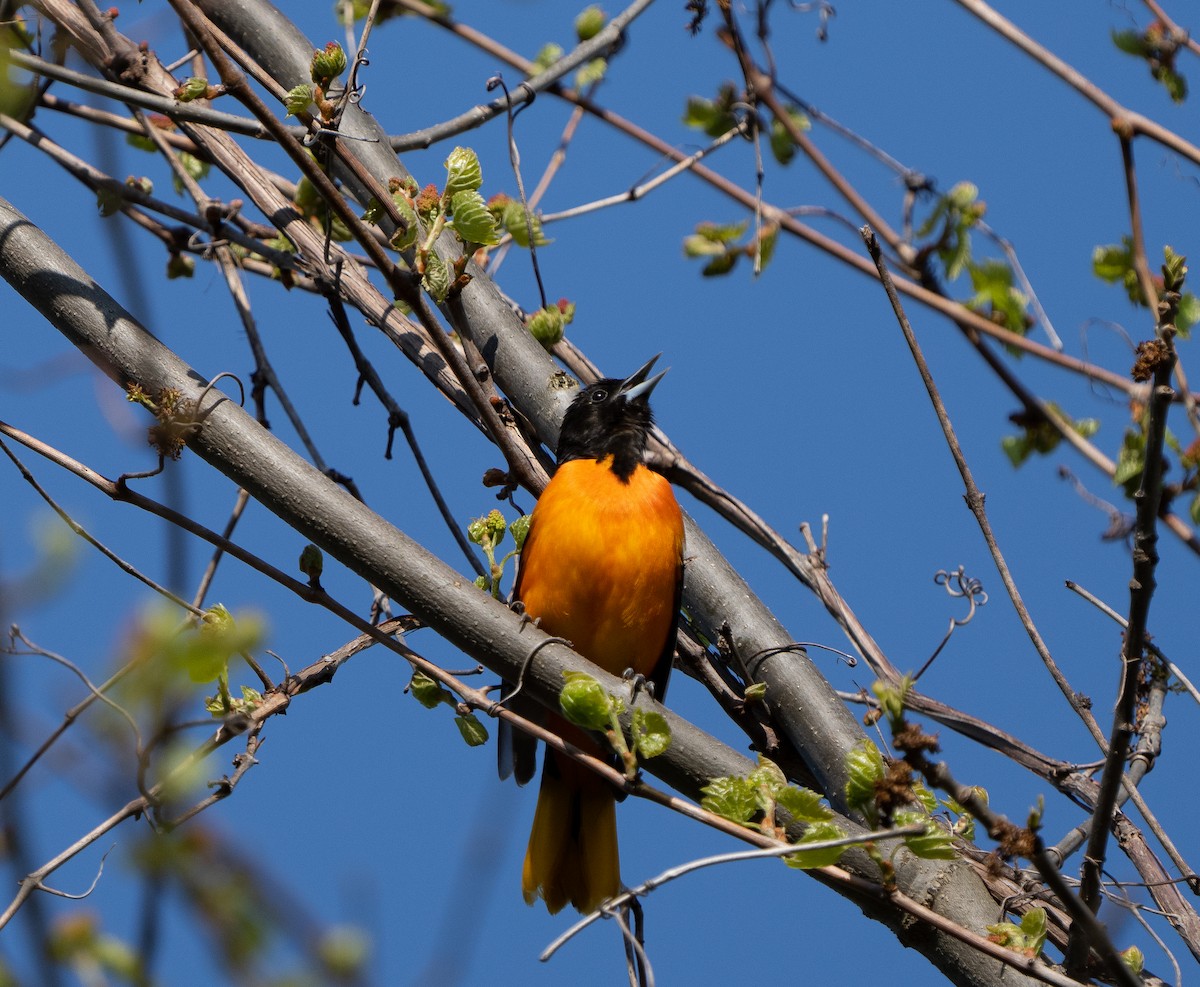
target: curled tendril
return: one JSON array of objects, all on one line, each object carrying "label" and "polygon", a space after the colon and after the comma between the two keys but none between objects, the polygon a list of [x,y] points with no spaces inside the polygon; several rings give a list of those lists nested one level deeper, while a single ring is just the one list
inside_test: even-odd
[{"label": "curled tendril", "polygon": [[344,99],[351,104],[358,104],[364,96],[366,88],[365,84],[359,84],[357,78],[359,70],[370,65],[367,48],[363,47],[358,52],[353,62],[348,77]]},{"label": "curled tendril", "polygon": [[980,580],[966,575],[964,567],[960,565],[954,572],[939,570],[934,576],[935,584],[943,586],[951,597],[969,599],[970,609],[967,616],[956,623],[960,626],[965,625],[973,618],[976,607],[986,605],[988,597]]},{"label": "curled tendril", "polygon": [[[517,96],[510,92],[501,74],[497,74],[486,81],[486,90],[490,92],[499,87],[504,94],[511,123],[519,114],[537,99],[537,91],[528,86],[524,81],[517,87]],[[524,94],[519,93],[523,88]]]},{"label": "curled tendril", "polygon": [[844,660],[847,666],[852,668],[857,666],[858,660],[855,656],[823,643],[811,641],[794,641],[783,645],[775,646],[760,650],[751,655],[748,661],[761,663],[766,658],[788,653],[797,652],[813,648],[829,652]]},{"label": "curled tendril", "polygon": [[935,584],[943,586],[950,597],[967,599],[969,607],[967,614],[960,619],[951,618],[949,626],[942,640],[921,668],[913,677],[913,682],[917,681],[925,672],[945,647],[956,628],[966,626],[974,618],[977,607],[986,605],[988,597],[980,580],[966,575],[964,567],[961,565],[951,573],[940,569],[934,576]]}]

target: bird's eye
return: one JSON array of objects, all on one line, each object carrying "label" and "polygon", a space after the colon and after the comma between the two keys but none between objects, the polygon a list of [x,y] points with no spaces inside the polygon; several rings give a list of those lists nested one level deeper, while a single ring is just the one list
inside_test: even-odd
[{"label": "bird's eye", "polygon": [[608,396],[608,392],[602,389],[598,389],[591,393],[591,401],[594,403],[598,403],[606,400]]}]

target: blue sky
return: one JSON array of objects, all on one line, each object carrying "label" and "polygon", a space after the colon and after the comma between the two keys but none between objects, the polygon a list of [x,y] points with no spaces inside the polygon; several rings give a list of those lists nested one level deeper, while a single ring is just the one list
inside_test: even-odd
[{"label": "blue sky", "polygon": [[[607,373],[626,374],[660,349],[672,371],[654,395],[658,422],[692,460],[786,535],[828,513],[830,566],[836,585],[898,667],[919,668],[960,609],[933,584],[934,571],[964,565],[992,597],[971,626],[959,632],[921,684],[928,693],[993,722],[1052,755],[1086,763],[1098,755],[1042,669],[1002,592],[915,370],[879,286],[795,241],[782,240],[767,272],[704,280],[680,247],[697,222],[745,219],[737,207],[686,175],[639,202],[552,226],[540,263],[548,295],[578,304],[570,336]],[[616,930],[594,927],[543,966],[536,954],[572,920],[521,904],[518,874],[535,795],[496,781],[492,748],[466,749],[445,709],[429,712],[401,693],[409,673],[393,656],[368,651],[268,726],[258,768],[202,822],[262,868],[321,925],[360,925],[372,939],[370,983],[611,984],[623,975]],[[816,20],[776,4],[773,45],[789,87],[945,189],[964,179],[978,185],[990,225],[1013,244],[1068,350],[1125,373],[1132,356],[1117,327],[1144,339],[1150,322],[1089,271],[1093,246],[1117,241],[1129,228],[1117,145],[1104,116],[953,3],[842,3],[824,45],[815,40]],[[1128,552],[1099,538],[1107,522],[1056,476],[1061,462],[1109,501],[1120,495],[1074,453],[1061,451],[1014,471],[999,447],[1017,405],[945,319],[908,307],[1016,580],[1058,662],[1107,728],[1120,641],[1114,626],[1062,586],[1073,578],[1120,610],[1127,604]],[[661,983],[724,983],[749,976],[843,978],[847,969],[888,969],[893,985],[931,983],[931,967],[839,897],[779,863],[759,862],[703,871],[657,891],[647,903],[650,954]],[[133,229],[120,246],[89,193],[17,140],[0,152],[0,188],[201,373],[251,373],[250,353],[217,270],[199,264],[194,280],[163,282],[163,250]],[[318,302],[248,278],[251,299],[272,359],[328,462],[355,479],[371,507],[466,571],[403,446],[385,462],[386,416],[368,395],[353,407],[354,368]],[[142,416],[6,287],[0,287],[6,344],[0,359],[0,415],[110,476],[151,466]],[[24,584],[55,524],[34,494],[8,466],[0,470],[0,575],[31,592],[9,595],[6,619],[99,679],[116,666],[148,594],[83,545],[54,585]],[[638,21],[597,98],[673,144],[691,149],[698,137],[679,122],[688,94],[711,96],[736,65],[709,32],[689,38],[681,4],[657,4]],[[377,29],[363,104],[393,134],[424,127],[483,100],[497,63],[431,27],[404,18]],[[1185,133],[1195,131],[1195,103],[1173,106],[1138,61],[1114,51],[1108,32],[1132,25],[1121,6],[1005,2],[1001,11],[1127,105]],[[22,787],[37,862],[50,857],[132,796],[132,764],[101,771],[93,743],[77,728]],[[501,458],[361,325],[357,333],[407,412],[456,515],[465,522],[495,505],[478,478]],[[294,669],[341,645],[349,632],[228,560],[209,599],[266,615],[270,646]],[[624,190],[660,165],[652,153],[586,119],[543,206],[550,212]],[[680,498],[798,640],[846,644],[818,603],[761,551],[686,497]],[[21,452],[51,493],[101,540],[163,580],[166,537],[157,523]],[[633,799],[620,808],[624,880],[634,884],[683,861],[734,848],[726,838]],[[1196,171],[1145,142],[1137,144],[1148,244],[1195,254]],[[1018,821],[1044,792],[1048,842],[1079,822],[1080,814],[1034,777],[943,732],[947,756],[960,779],[988,787],[993,805]],[[536,0],[457,4],[456,15],[524,54],[572,39],[573,6]],[[22,736],[36,742],[83,693],[67,671],[33,657],[6,658]],[[1195,557],[1168,536],[1151,621],[1156,642],[1187,669]],[[1097,444],[1115,457],[1129,412],[1105,390],[1026,358],[1016,368],[1034,392],[1102,422]],[[235,498],[227,482],[189,456],[143,488],[219,529]],[[1189,825],[1180,739],[1196,736],[1196,707],[1172,696],[1165,757],[1145,789],[1170,833]],[[206,939],[172,906],[157,970],[164,984],[223,984]],[[520,117],[517,132],[528,186],[556,147],[569,109],[544,96]],[[819,144],[895,224],[902,196],[893,175],[820,129]],[[112,862],[86,906],[116,935],[135,939],[139,887]],[[236,538],[283,568],[291,568],[304,540],[252,505]],[[768,168],[764,197],[786,207],[838,203],[811,167]],[[117,26],[173,59],[182,53],[165,4],[152,0],[123,10]],[[502,120],[464,138],[483,158],[485,191],[513,191]],[[142,831],[129,823],[55,875],[56,887],[84,889],[109,845],[120,863]],[[678,675],[671,706],[743,750],[700,687]],[[537,302],[526,254],[512,253],[498,276],[503,289],[531,309]],[[315,45],[339,36],[327,4],[303,1],[290,10]],[[84,158],[97,154],[89,131],[45,112],[35,122]],[[369,590],[332,562],[323,581],[334,596],[365,613]],[[731,145],[711,162],[739,183],[754,181],[750,146]],[[1160,974],[1170,967],[1140,931],[1105,906],[1118,943],[1139,942]],[[815,653],[838,689],[871,685],[866,671]],[[404,159],[421,181],[441,181],[446,145]],[[158,167],[119,141],[109,147],[117,177]],[[422,632],[411,643],[449,667],[464,668],[463,657]],[[141,300],[131,299],[116,260],[123,252],[140,271]],[[27,942],[10,928],[0,950],[27,971]],[[183,586],[194,587],[208,552],[188,545]],[[269,417],[285,441],[296,439],[273,399]],[[228,771],[229,747],[210,764],[213,778]],[[47,898],[51,917],[81,907]],[[836,222],[813,223],[857,247]]]}]

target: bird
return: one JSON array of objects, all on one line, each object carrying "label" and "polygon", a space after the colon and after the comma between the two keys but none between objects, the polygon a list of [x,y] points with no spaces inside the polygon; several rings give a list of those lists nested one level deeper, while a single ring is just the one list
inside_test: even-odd
[{"label": "bird", "polygon": [[[650,682],[656,699],[663,701],[673,660],[683,578],[684,527],[682,513],[668,480],[645,465],[645,450],[654,419],[647,399],[666,373],[649,376],[658,355],[625,379],[603,379],[581,389],[565,412],[556,449],[557,469],[535,506],[520,556],[513,596],[546,633],[567,639],[576,651],[611,674],[635,673]],[[528,905],[541,898],[552,915],[569,903],[585,914],[621,890],[615,807],[619,792],[612,784],[568,756],[546,748],[538,799],[523,867],[522,892]],[[536,741],[527,735],[502,729],[499,772],[525,785],[536,771]],[[589,733],[554,714],[546,714],[546,725],[576,747],[603,758],[612,756]]]}]

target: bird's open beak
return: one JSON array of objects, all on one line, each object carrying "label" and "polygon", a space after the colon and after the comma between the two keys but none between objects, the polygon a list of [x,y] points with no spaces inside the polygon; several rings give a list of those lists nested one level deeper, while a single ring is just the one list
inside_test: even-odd
[{"label": "bird's open beak", "polygon": [[658,353],[644,365],[623,381],[619,392],[621,396],[630,401],[648,397],[653,390],[666,374],[667,370],[663,371],[651,378],[647,378],[655,363],[662,354]]}]

